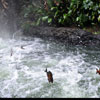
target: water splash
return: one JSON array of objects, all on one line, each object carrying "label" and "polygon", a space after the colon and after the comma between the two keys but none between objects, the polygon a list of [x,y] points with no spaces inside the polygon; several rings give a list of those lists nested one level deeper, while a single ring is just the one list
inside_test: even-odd
[{"label": "water splash", "polygon": [[[70,47],[63,46],[54,42],[47,41],[41,40],[43,39],[26,37],[20,37],[22,38],[4,39],[0,38],[0,97],[12,97],[16,98],[18,97],[23,98],[30,97],[37,98],[35,97],[43,98],[48,97],[52,98],[57,97],[66,98],[81,97],[79,98],[89,97],[94,98],[100,97],[100,87],[99,89],[100,84],[100,82],[99,84],[100,78],[98,74],[96,74],[96,69],[98,64],[99,67],[100,63],[98,56],[100,56],[99,49],[99,48],[90,49],[92,48],[73,47],[68,46]],[[49,85],[46,75],[45,71],[44,73],[45,68],[48,68],[48,70],[52,71],[54,79],[54,83]],[[12,57],[10,54],[11,52],[11,47],[13,51]],[[21,45],[23,45],[25,49],[21,49]]]}]

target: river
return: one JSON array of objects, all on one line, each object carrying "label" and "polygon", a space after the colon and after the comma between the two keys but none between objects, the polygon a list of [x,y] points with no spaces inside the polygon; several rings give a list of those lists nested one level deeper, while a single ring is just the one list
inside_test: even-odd
[{"label": "river", "polygon": [[[6,97],[7,98],[55,98],[96,98],[100,97],[100,75],[96,73],[96,68],[100,68],[100,47],[85,47],[77,46],[63,45],[63,43],[59,43],[51,40],[44,40],[39,38],[33,37],[28,37],[22,36],[19,38],[1,38],[0,36],[0,97],[2,98]],[[50,83],[48,82],[46,73],[44,72],[46,68],[53,73],[54,82]],[[23,48],[20,47],[23,46]]]}]

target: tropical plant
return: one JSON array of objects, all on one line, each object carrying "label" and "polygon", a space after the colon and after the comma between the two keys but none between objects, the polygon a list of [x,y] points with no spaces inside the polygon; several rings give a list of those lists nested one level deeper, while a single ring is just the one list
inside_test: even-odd
[{"label": "tropical plant", "polygon": [[98,0],[44,0],[44,1],[43,5],[38,7],[34,5],[31,3],[26,7],[28,8],[24,8],[23,14],[25,19],[26,18],[30,25],[48,25],[61,26],[65,26],[76,25],[82,27],[90,25],[99,24],[100,22],[100,1]]}]

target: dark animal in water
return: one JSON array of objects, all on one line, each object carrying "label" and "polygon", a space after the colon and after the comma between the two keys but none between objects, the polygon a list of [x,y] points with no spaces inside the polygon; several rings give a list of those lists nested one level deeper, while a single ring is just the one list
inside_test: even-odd
[{"label": "dark animal in water", "polygon": [[100,69],[96,69],[96,75],[98,73],[100,76]]},{"label": "dark animal in water", "polygon": [[21,49],[24,49],[23,45],[22,47],[21,45]]},{"label": "dark animal in water", "polygon": [[51,83],[49,82],[53,83],[53,75],[51,71],[47,71],[47,67],[45,71],[47,74],[47,75],[49,83]]}]

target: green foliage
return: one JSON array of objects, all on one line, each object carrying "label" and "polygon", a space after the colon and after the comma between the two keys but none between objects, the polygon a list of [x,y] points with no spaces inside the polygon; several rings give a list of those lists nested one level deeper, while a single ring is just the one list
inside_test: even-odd
[{"label": "green foliage", "polygon": [[[47,10],[43,7],[37,7],[32,4],[29,4],[27,8],[26,9],[25,7],[23,12],[24,18],[25,18],[32,21],[31,25],[49,25],[64,26],[75,25],[83,27],[89,25],[99,24],[100,22],[100,1],[98,0],[47,0],[47,4],[48,10]],[[57,3],[53,2],[56,1]]]}]

